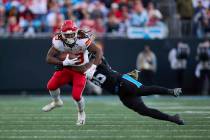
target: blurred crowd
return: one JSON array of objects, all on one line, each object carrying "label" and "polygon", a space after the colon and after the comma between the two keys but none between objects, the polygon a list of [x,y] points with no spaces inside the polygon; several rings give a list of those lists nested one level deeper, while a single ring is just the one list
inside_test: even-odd
[{"label": "blurred crowd", "polygon": [[[198,37],[201,38],[208,36],[210,36],[210,0],[176,0],[177,12],[183,22],[182,23],[182,32],[187,35],[189,35],[190,30],[191,31],[193,35]],[[187,21],[189,22],[186,22]]]},{"label": "blurred crowd", "polygon": [[193,4],[195,8],[194,18],[193,19],[195,26],[195,31],[198,37],[202,37],[206,35],[209,36],[210,36],[210,1],[208,0],[204,1],[195,1]]},{"label": "blurred crowd", "polygon": [[[23,34],[26,36],[33,36],[37,34],[48,34],[58,32],[60,26],[65,19],[72,19],[82,28],[89,28],[97,34],[102,35],[109,33],[119,36],[125,36],[128,28],[133,27],[152,27],[167,28],[167,24],[166,18],[172,19],[174,14],[178,16],[181,21],[182,25],[176,28],[182,28],[182,33],[186,36],[193,34],[194,36],[201,37],[209,36],[210,32],[210,0],[171,0],[167,1],[145,0],[0,0],[0,35],[18,35]],[[176,13],[174,13],[167,18],[167,15],[163,12],[160,12],[165,10],[161,5],[167,3],[169,8],[173,1],[175,4]]]},{"label": "blurred crowd", "polygon": [[26,36],[34,36],[35,34],[42,33],[42,34],[47,33],[58,32],[60,27],[62,23],[65,19],[72,19],[82,28],[89,28],[97,34],[102,35],[109,33],[120,35],[125,35],[127,28],[132,26],[139,27],[163,26],[163,22],[162,21],[163,17],[160,11],[156,9],[154,3],[150,0],[0,0],[0,35],[7,34],[12,35],[16,35],[23,34]]}]

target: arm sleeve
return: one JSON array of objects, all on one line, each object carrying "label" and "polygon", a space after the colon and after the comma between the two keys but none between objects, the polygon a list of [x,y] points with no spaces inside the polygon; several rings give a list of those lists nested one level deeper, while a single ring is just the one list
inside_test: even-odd
[{"label": "arm sleeve", "polygon": [[102,59],[102,63],[111,69],[112,69],[108,62],[103,55]]}]

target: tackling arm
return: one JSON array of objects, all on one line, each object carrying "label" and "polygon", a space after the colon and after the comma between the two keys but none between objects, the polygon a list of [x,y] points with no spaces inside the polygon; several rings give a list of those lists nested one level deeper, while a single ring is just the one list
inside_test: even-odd
[{"label": "tackling arm", "polygon": [[102,60],[103,53],[101,48],[97,47],[95,43],[93,43],[89,46],[88,51],[89,51],[94,54],[95,54],[95,58],[93,64],[98,65],[101,63],[101,58]]},{"label": "tackling arm", "polygon": [[94,74],[96,70],[97,64],[98,66],[101,62],[102,57],[103,55],[102,50],[93,43],[92,43],[88,49],[89,51],[90,52],[94,54],[95,54],[95,59],[92,60],[94,60],[92,65],[91,66],[85,73],[85,74],[88,79],[92,79]]}]

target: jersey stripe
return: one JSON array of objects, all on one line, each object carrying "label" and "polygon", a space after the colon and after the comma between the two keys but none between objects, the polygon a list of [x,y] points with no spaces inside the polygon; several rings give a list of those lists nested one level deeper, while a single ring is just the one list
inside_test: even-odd
[{"label": "jersey stripe", "polygon": [[138,88],[142,86],[142,83],[141,83],[130,76],[126,74],[125,73],[122,77],[122,78],[127,80],[136,85]]},{"label": "jersey stripe", "polygon": [[92,42],[91,39],[88,39],[85,43],[86,46],[89,46],[91,43]]}]

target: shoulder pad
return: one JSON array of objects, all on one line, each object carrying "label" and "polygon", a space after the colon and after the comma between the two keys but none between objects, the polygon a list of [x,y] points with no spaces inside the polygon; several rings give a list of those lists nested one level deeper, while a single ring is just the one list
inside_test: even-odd
[{"label": "shoulder pad", "polygon": [[77,40],[77,44],[83,48],[86,49],[91,45],[92,41],[90,38],[85,38],[83,39],[79,39]]},{"label": "shoulder pad", "polygon": [[53,37],[52,42],[53,47],[60,51],[63,51],[64,46],[63,42],[59,39],[57,35]]}]

